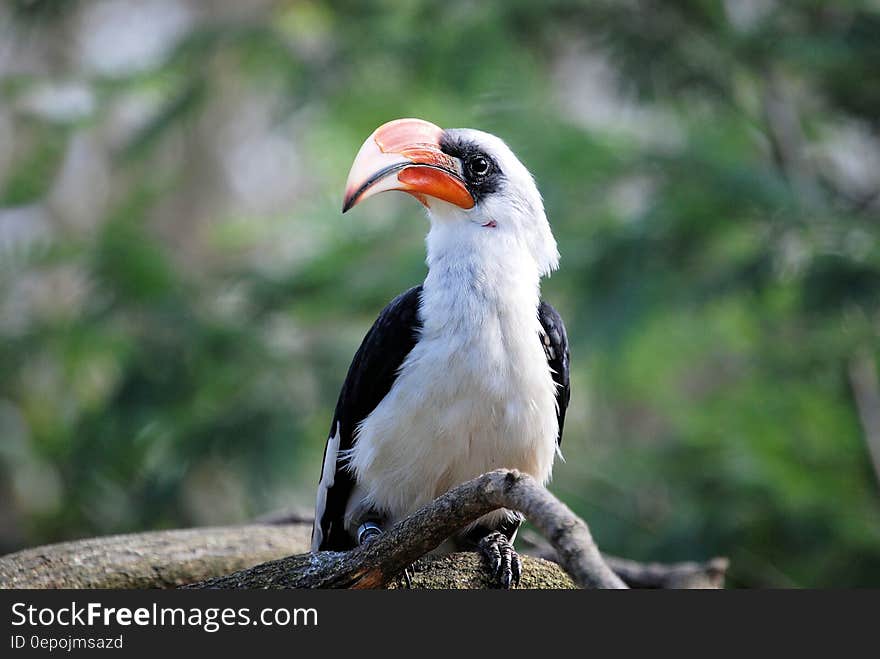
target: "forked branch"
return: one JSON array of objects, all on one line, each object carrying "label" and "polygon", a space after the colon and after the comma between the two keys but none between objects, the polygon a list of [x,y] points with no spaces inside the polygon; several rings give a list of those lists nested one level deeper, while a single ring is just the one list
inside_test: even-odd
[{"label": "forked branch", "polygon": [[283,559],[285,569],[279,570],[279,562],[275,561],[233,574],[199,583],[192,587],[224,588],[273,585],[297,588],[379,588],[388,584],[407,567],[442,543],[447,538],[480,517],[499,508],[508,508],[522,512],[553,546],[560,563],[577,585],[587,588],[627,588],[624,582],[609,568],[595,544],[586,524],[546,489],[529,476],[515,470],[495,470],[455,487],[368,544],[347,552],[317,552]]}]

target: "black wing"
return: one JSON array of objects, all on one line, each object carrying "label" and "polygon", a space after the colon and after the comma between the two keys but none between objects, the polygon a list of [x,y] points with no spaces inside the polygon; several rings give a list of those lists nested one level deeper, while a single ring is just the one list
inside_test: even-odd
[{"label": "black wing", "polygon": [[566,332],[562,319],[558,313],[549,303],[542,301],[539,307],[539,319],[543,329],[541,338],[548,363],[552,371],[552,377],[557,386],[556,398],[557,402],[559,431],[557,442],[561,445],[565,417],[570,398],[570,351]]},{"label": "black wing", "polygon": [[[390,390],[404,360],[414,346],[422,326],[419,313],[422,286],[417,286],[401,294],[387,305],[365,337],[352,362],[338,400],[326,448],[313,530],[313,550],[344,550],[352,547],[354,542],[344,528],[343,520],[347,504],[355,483],[353,475],[340,459],[342,452],[352,448],[356,429],[359,423],[369,415]],[[324,470],[335,469],[332,480]],[[327,453],[333,449],[336,456],[331,456],[329,463]],[[334,446],[337,431],[339,435],[338,446]],[[321,503],[322,492],[326,495],[323,507]]]}]

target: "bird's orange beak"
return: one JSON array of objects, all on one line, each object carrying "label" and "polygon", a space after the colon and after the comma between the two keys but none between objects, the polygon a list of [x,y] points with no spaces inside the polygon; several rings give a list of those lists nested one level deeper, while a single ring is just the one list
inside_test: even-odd
[{"label": "bird's orange beak", "polygon": [[440,199],[465,209],[473,208],[475,202],[461,177],[455,159],[442,151],[439,142],[443,132],[440,127],[423,120],[408,118],[391,121],[377,128],[363,144],[354,161],[347,180],[343,208],[343,213],[362,201],[378,193],[390,190],[398,190],[410,193],[426,206],[430,206],[429,198]]}]

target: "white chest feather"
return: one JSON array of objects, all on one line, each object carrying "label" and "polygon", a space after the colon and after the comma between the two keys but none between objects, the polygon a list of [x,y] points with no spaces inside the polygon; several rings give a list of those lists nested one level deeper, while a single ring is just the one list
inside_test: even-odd
[{"label": "white chest feather", "polygon": [[539,337],[537,280],[494,282],[507,275],[499,263],[497,271],[476,270],[460,257],[452,264],[435,263],[425,283],[420,307],[423,329],[418,342],[406,359],[390,392],[362,423],[349,459],[358,484],[349,511],[367,505],[385,513],[395,522],[457,484],[495,468],[518,468],[545,483],[550,477],[558,430],[555,387]]}]

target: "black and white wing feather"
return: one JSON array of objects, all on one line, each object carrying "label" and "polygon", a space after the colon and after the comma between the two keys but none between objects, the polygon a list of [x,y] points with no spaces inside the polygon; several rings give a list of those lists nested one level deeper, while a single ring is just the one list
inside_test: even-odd
[{"label": "black and white wing feather", "polygon": [[312,540],[312,550],[344,550],[352,547],[355,543],[344,527],[345,511],[354,486],[354,476],[346,467],[341,457],[354,445],[356,428],[375,408],[389,392],[397,376],[400,367],[416,343],[422,326],[419,313],[422,286],[417,286],[401,294],[387,305],[365,337],[352,362],[338,400],[325,451],[321,478],[319,486]]},{"label": "black and white wing feather", "polygon": [[570,351],[565,327],[559,314],[549,303],[542,301],[539,307],[539,319],[543,329],[541,338],[553,379],[557,386],[556,396],[559,433],[556,443],[561,447],[563,429],[565,417],[570,398]]}]

